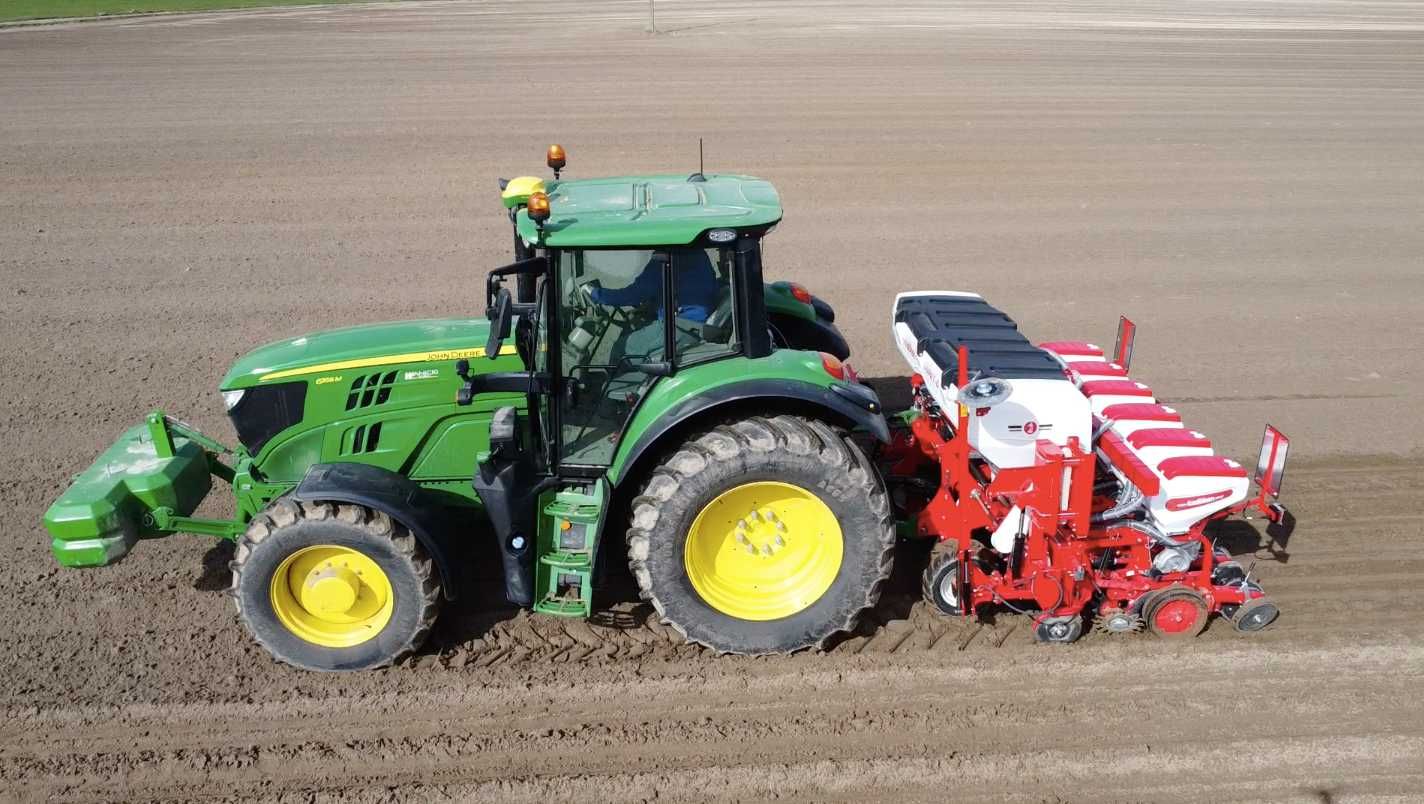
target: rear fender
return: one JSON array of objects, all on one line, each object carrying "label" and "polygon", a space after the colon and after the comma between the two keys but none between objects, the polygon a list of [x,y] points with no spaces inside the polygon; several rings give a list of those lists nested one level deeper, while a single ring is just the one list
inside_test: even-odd
[{"label": "rear fender", "polygon": [[833,355],[842,360],[848,359],[851,352],[849,345],[834,323],[818,318],[808,319],[778,314],[768,311],[768,324],[779,337],[780,342],[788,348],[799,350],[825,352]]},{"label": "rear fender", "polygon": [[659,452],[654,448],[668,442],[670,436],[680,436],[698,427],[719,420],[741,407],[751,405],[761,415],[788,413],[822,419],[838,424],[866,430],[883,443],[889,443],[889,432],[878,397],[868,386],[850,383],[836,383],[825,387],[801,381],[762,378],[715,387],[690,397],[669,409],[641,433],[619,466],[625,470],[612,479],[617,486],[627,478],[640,476],[637,468],[644,458]]},{"label": "rear fender", "polygon": [[462,579],[453,562],[454,544],[447,524],[438,515],[449,508],[408,477],[377,466],[353,463],[313,464],[290,496],[299,501],[348,503],[365,506],[384,513],[407,527],[434,561],[440,577],[443,592],[447,600],[455,600]]}]

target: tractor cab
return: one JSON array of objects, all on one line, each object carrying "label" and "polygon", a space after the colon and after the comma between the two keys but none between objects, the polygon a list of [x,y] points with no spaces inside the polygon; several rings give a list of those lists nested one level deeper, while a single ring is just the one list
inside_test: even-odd
[{"label": "tractor cab", "polygon": [[[524,547],[508,559],[506,577],[526,580],[507,589],[513,601],[552,611],[566,610],[571,599],[586,598],[597,527],[590,527],[578,561],[562,561],[555,572],[540,545],[558,545],[565,519],[523,515],[549,509],[549,501],[561,496],[571,505],[602,506],[608,497],[608,472],[633,446],[639,432],[631,424],[658,383],[679,383],[690,370],[766,357],[774,351],[761,272],[761,237],[781,219],[781,205],[770,183],[747,176],[704,175],[699,173],[546,183],[517,178],[504,188],[523,194],[513,215],[523,259],[490,273],[487,289],[487,314],[492,324],[485,354],[498,355],[507,338],[512,340],[527,370],[513,374],[472,374],[467,361],[460,368],[467,381],[460,398],[468,403],[484,392],[523,390],[529,395],[519,443],[491,435],[491,444],[506,444],[484,456],[474,485],[484,501],[509,499],[509,516],[491,515],[506,547],[535,544],[538,559]],[[490,427],[508,427],[510,412]],[[527,533],[548,530],[531,541]]]},{"label": "tractor cab", "polygon": [[[526,259],[491,273],[486,306],[492,324],[488,353],[497,355],[497,339],[512,333],[504,320],[520,319],[513,336],[531,374],[540,378],[543,400],[530,399],[530,410],[538,409],[547,467],[579,473],[602,469],[612,463],[627,421],[653,384],[690,367],[735,357],[762,357],[772,350],[761,276],[760,240],[782,218],[779,200],[770,183],[746,176],[706,176],[700,173],[547,183],[516,179],[505,188],[527,191],[513,217]],[[504,289],[505,277],[517,278],[515,294]]]}]

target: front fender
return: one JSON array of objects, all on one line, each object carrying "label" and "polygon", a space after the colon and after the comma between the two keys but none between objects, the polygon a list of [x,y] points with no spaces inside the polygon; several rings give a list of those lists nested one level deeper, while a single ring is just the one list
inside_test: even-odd
[{"label": "front fender", "polygon": [[460,578],[451,560],[452,545],[437,514],[448,507],[437,500],[431,499],[422,487],[404,475],[374,465],[351,463],[330,463],[312,465],[291,496],[300,501],[350,503],[381,511],[408,528],[435,563],[446,599],[455,600]]}]

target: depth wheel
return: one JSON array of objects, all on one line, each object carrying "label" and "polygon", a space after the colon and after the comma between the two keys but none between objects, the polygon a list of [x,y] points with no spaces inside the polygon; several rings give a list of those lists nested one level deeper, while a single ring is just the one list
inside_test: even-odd
[{"label": "depth wheel", "polygon": [[1074,642],[1082,635],[1083,627],[1083,620],[1081,615],[1049,617],[1039,622],[1035,629],[1035,637],[1038,642],[1053,644],[1064,644]]},{"label": "depth wheel", "polygon": [[279,660],[304,669],[323,671],[364,670],[388,665],[416,650],[424,641],[437,615],[442,592],[431,561],[409,530],[384,514],[361,506],[280,499],[253,520],[236,547],[231,591],[241,620],[256,640]]},{"label": "depth wheel", "polygon": [[932,549],[930,560],[922,575],[922,593],[926,601],[932,605],[937,612],[952,616],[962,615],[964,611],[964,598],[961,580],[958,541],[953,538],[937,542]]},{"label": "depth wheel", "polygon": [[1254,633],[1263,630],[1269,626],[1276,620],[1280,613],[1278,607],[1266,598],[1256,598],[1237,606],[1230,619],[1235,629],[1242,633]]},{"label": "depth wheel", "polygon": [[1183,586],[1157,591],[1143,607],[1143,615],[1150,631],[1160,637],[1167,639],[1185,639],[1197,636],[1206,626],[1209,610],[1202,594]]},{"label": "depth wheel", "polygon": [[642,595],[684,638],[724,653],[751,654],[784,653],[819,644],[835,634],[853,628],[860,613],[874,604],[890,573],[895,537],[888,496],[878,475],[859,448],[821,421],[783,415],[769,418],[753,417],[694,435],[653,471],[633,505],[628,537],[630,565]]}]

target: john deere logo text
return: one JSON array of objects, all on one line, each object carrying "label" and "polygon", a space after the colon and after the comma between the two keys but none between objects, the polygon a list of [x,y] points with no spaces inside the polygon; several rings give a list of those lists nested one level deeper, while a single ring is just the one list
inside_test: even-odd
[{"label": "john deere logo text", "polygon": [[436,361],[455,360],[482,357],[486,354],[484,348],[471,348],[467,349],[432,352],[428,353],[424,356],[427,361]]}]

